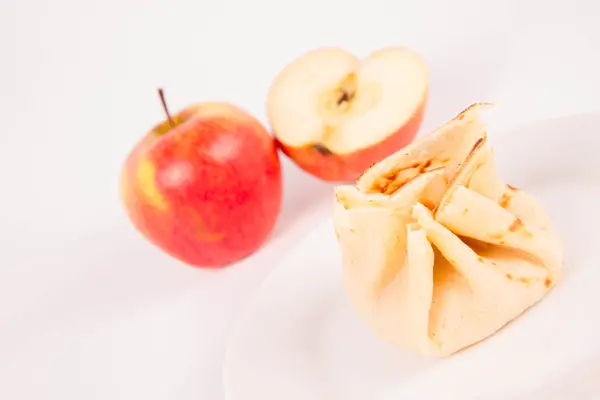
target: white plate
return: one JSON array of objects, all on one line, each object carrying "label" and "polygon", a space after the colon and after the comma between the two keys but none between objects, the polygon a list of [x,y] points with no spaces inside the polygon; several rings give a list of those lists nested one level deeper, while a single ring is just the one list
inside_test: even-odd
[{"label": "white plate", "polygon": [[586,114],[552,120],[522,127],[500,134],[490,134],[500,172],[506,181],[536,194],[549,210],[564,240],[566,254],[564,279],[542,302],[494,336],[476,346],[443,360],[432,360],[409,355],[381,343],[350,309],[340,278],[340,258],[331,220],[325,221],[290,253],[286,260],[267,280],[235,328],[229,342],[224,367],[224,385],[228,400],[264,399],[309,400],[327,399],[362,400],[413,398],[424,399],[533,398],[564,398],[570,394],[582,399],[594,392],[600,392],[600,382],[594,389],[592,377],[600,375],[600,261],[599,250],[600,209],[600,114]]}]

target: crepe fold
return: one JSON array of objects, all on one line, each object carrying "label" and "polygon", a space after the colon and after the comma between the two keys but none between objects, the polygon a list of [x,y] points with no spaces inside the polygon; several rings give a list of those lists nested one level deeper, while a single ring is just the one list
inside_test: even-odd
[{"label": "crepe fold", "polygon": [[489,144],[482,114],[493,105],[477,102],[440,128],[373,166],[362,175],[355,185],[336,186],[333,220],[342,256],[345,287],[355,312],[387,343],[428,356],[447,356],[490,336],[543,298],[561,277],[563,259],[561,242],[544,208],[533,196],[502,181],[495,168],[493,150]]}]

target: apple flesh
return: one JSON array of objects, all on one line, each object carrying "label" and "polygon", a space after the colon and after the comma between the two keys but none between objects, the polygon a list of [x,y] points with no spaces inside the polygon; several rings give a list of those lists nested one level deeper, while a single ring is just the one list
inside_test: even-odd
[{"label": "apple flesh", "polygon": [[223,267],[252,254],[262,246],[276,223],[282,200],[282,179],[279,158],[274,140],[263,126],[245,111],[227,103],[203,103],[188,107],[156,126],[136,145],[127,158],[122,169],[121,188],[122,198],[127,214],[135,227],[151,242],[172,256],[190,265],[198,267]]},{"label": "apple flesh", "polygon": [[349,181],[357,179],[368,167],[412,142],[420,127],[427,103],[429,82],[428,69],[421,56],[406,48],[397,47],[379,50],[360,60],[344,50],[336,48],[324,48],[311,51],[290,63],[277,76],[270,88],[267,101],[267,111],[270,125],[282,151],[304,170],[326,181]]}]

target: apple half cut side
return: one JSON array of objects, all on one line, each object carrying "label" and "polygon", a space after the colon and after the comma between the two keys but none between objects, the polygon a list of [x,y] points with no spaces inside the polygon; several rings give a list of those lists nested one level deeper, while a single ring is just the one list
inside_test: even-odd
[{"label": "apple half cut side", "polygon": [[425,62],[417,53],[401,46],[379,50],[360,60],[344,50],[336,48],[323,48],[311,51],[290,63],[279,73],[269,90],[267,101],[267,114],[274,135],[282,151],[305,171],[324,180],[337,182],[355,180],[371,165],[411,143],[420,128],[427,102],[429,83],[428,69]]}]

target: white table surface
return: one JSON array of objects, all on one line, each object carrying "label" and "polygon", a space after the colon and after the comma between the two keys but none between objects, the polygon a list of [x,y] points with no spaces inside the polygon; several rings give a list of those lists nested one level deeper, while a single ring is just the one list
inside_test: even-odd
[{"label": "white table surface", "polygon": [[362,55],[385,45],[404,44],[421,51],[431,66],[431,100],[423,131],[439,125],[474,101],[496,101],[502,125],[508,126],[542,118],[600,109],[600,37],[594,1],[545,2],[537,1],[397,1],[371,0],[355,6],[346,1],[271,1],[267,0],[187,1],[129,0],[95,2],[82,0],[3,0],[0,5],[0,112],[3,118],[0,146],[0,399],[34,399],[146,399],[222,399],[221,365],[228,332],[251,295],[284,254],[329,212],[331,186],[304,174],[284,158],[285,192],[284,209],[271,241],[255,256],[219,272],[186,268],[155,249],[134,232],[122,212],[117,193],[117,175],[127,151],[162,115],[155,91],[162,84],[173,111],[194,101],[225,100],[239,104],[266,123],[264,101],[270,81],[285,63],[310,48],[336,44]]}]

